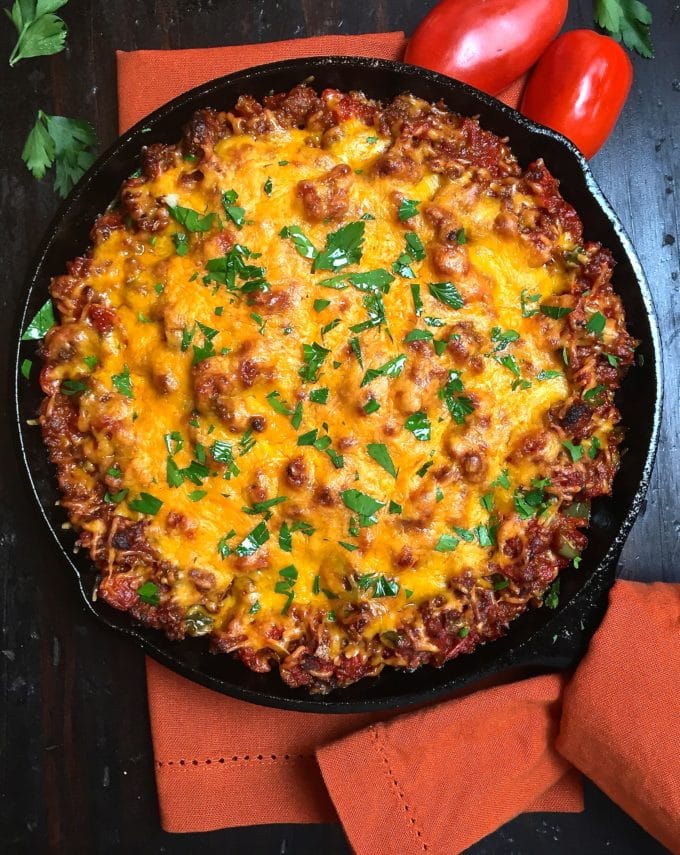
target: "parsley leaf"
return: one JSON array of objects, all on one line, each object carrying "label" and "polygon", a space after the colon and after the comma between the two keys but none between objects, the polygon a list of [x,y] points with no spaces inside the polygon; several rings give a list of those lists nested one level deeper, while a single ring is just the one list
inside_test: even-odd
[{"label": "parsley leaf", "polygon": [[253,554],[265,543],[269,540],[270,534],[265,521],[261,521],[243,540],[236,548],[235,552],[238,556],[245,557]]},{"label": "parsley leaf", "polygon": [[245,222],[245,209],[235,204],[238,199],[238,194],[234,189],[222,191],[222,203],[226,216],[236,225],[238,229],[241,229]]},{"label": "parsley leaf", "polygon": [[32,360],[27,358],[23,359],[21,364],[20,369],[22,375],[26,380],[30,379],[30,374],[32,366]]},{"label": "parsley leaf", "polygon": [[298,370],[299,377],[308,382],[315,382],[318,378],[319,371],[330,351],[314,341],[313,345],[303,344],[303,359],[305,364]]},{"label": "parsley leaf", "polygon": [[157,514],[163,504],[163,501],[146,492],[140,492],[140,496],[137,498],[128,502],[128,507],[132,510],[140,513],[152,515]]},{"label": "parsley leaf", "polygon": [[89,123],[60,116],[49,116],[40,110],[34,126],[28,136],[22,152],[22,159],[35,178],[41,179],[48,168],[55,165],[55,175],[54,188],[63,199],[79,179],[95,160],[95,154],[91,149],[97,145],[97,139],[93,128]]},{"label": "parsley leaf", "polygon": [[578,462],[582,456],[584,451],[583,446],[579,444],[573,444],[568,440],[563,440],[562,445],[569,451],[571,458],[573,462]]},{"label": "parsley leaf", "polygon": [[401,354],[390,360],[381,367],[367,370],[361,382],[360,387],[364,386],[381,376],[396,377],[400,374],[406,361],[406,354]]},{"label": "parsley leaf", "polygon": [[450,282],[440,282],[438,283],[428,283],[428,289],[430,294],[438,300],[454,309],[460,309],[464,304],[463,299],[457,288]]},{"label": "parsley leaf", "polygon": [[160,598],[158,586],[154,583],[150,581],[147,581],[137,589],[137,594],[140,600],[148,605],[157,606],[160,602]]},{"label": "parsley leaf", "polygon": [[540,306],[540,311],[545,315],[553,319],[559,319],[569,314],[575,310],[571,307],[555,306],[541,303]]},{"label": "parsley leaf", "polygon": [[50,298],[46,302],[38,311],[27,327],[21,338],[22,341],[42,339],[46,334],[55,324],[55,319],[53,305]]},{"label": "parsley leaf", "polygon": [[268,177],[263,186],[264,191],[267,196],[271,196],[273,188],[273,184],[271,179],[272,178]]},{"label": "parsley leaf", "polygon": [[440,399],[444,401],[451,416],[455,423],[461,425],[465,423],[465,417],[474,411],[474,404],[468,396],[463,395],[464,387],[458,371],[453,370],[449,372],[449,376],[446,385],[438,391]]},{"label": "parsley leaf", "polygon": [[409,416],[405,423],[405,428],[413,433],[416,440],[421,441],[428,441],[431,437],[431,426],[427,414],[423,411],[419,411]]},{"label": "parsley leaf", "polygon": [[336,270],[345,266],[358,263],[361,259],[365,227],[365,221],[354,221],[327,235],[325,248],[315,257],[312,267],[313,272],[320,270]]},{"label": "parsley leaf", "polygon": [[9,64],[12,68],[19,60],[33,57],[54,55],[64,50],[67,28],[62,18],[52,13],[66,4],[67,0],[38,0],[34,3],[29,0],[15,0],[11,10],[4,10],[14,24],[19,35],[9,59]]},{"label": "parsley leaf", "polygon": [[654,50],[650,32],[652,16],[646,5],[638,0],[595,0],[594,9],[594,19],[597,24],[612,35],[615,40],[621,41],[630,49],[634,50],[645,58],[653,58]]},{"label": "parsley leaf", "polygon": [[397,478],[397,471],[392,460],[388,449],[384,443],[371,443],[367,445],[367,450],[370,457],[389,473],[392,477]]},{"label": "parsley leaf", "polygon": [[528,304],[534,304],[540,300],[542,295],[540,293],[534,294],[527,294],[528,289],[523,288],[520,295],[521,313],[523,318],[529,318],[534,316],[541,311],[537,308],[531,308]]},{"label": "parsley leaf", "polygon": [[544,600],[543,601],[546,606],[551,609],[555,609],[559,604],[560,582],[558,577],[550,586],[544,596]]},{"label": "parsley leaf", "polygon": [[418,214],[418,207],[421,201],[415,200],[405,199],[402,200],[398,210],[398,218],[402,222],[411,218]]},{"label": "parsley leaf", "polygon": [[216,216],[213,212],[202,216],[196,211],[187,207],[167,205],[168,210],[175,221],[186,228],[190,232],[204,232],[209,231]]},{"label": "parsley leaf", "polygon": [[606,319],[604,315],[597,310],[588,320],[585,327],[588,331],[593,333],[598,336],[601,336],[606,324]]},{"label": "parsley leaf", "polygon": [[547,370],[541,370],[536,376],[537,381],[543,381],[563,376],[563,372],[557,370],[549,369]]},{"label": "parsley leaf", "polygon": [[132,389],[132,384],[128,366],[125,364],[121,373],[112,375],[112,383],[116,390],[121,394],[130,399],[134,399],[134,395]]},{"label": "parsley leaf", "polygon": [[459,539],[452,535],[446,534],[442,534],[434,548],[435,551],[444,553],[452,551],[456,549],[460,542]]},{"label": "parsley leaf", "polygon": [[412,283],[410,287],[413,301],[414,305],[414,310],[416,317],[420,317],[422,313],[423,308],[423,304],[420,295],[420,285],[417,283]]},{"label": "parsley leaf", "polygon": [[343,502],[348,509],[358,514],[361,520],[370,520],[377,511],[384,507],[385,503],[381,502],[366,494],[354,489],[342,491],[341,495]]},{"label": "parsley leaf", "polygon": [[327,387],[323,387],[311,391],[309,395],[309,401],[320,404],[326,404],[328,400],[329,390]]}]

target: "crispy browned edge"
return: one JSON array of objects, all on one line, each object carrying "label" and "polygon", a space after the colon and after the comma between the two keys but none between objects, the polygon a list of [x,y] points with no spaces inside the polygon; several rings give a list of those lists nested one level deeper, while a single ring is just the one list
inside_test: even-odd
[{"label": "crispy browned edge", "polygon": [[[508,210],[495,226],[529,242],[550,263],[566,263],[555,241],[560,229],[570,232],[576,243],[582,242],[582,224],[575,210],[561,198],[556,181],[540,159],[522,171],[504,140],[480,128],[478,121],[403,94],[384,107],[359,93],[317,92],[303,85],[258,101],[248,96],[240,97],[232,113],[203,109],[194,114],[177,145],[154,144],[141,150],[142,173],[123,182],[118,209],[98,217],[90,236],[95,244],[106,239],[111,230],[129,227],[138,232],[155,232],[168,222],[167,208],[145,191],[145,182],[175,164],[180,157],[195,159],[196,179],[218,140],[237,131],[255,136],[268,133],[275,124],[320,132],[322,147],[342,120],[353,115],[393,137],[393,144],[374,166],[378,173],[407,179],[423,166],[452,177],[470,168],[484,192],[508,200],[516,189],[533,195],[536,203],[519,220]],[[214,651],[236,651],[247,667],[266,672],[276,663],[286,683],[324,692],[379,672],[385,664],[410,669],[429,664],[438,666],[504,633],[510,621],[530,605],[538,605],[547,587],[569,560],[557,551],[566,541],[579,551],[586,545],[585,520],[559,511],[549,525],[503,520],[497,534],[499,549],[514,562],[505,573],[509,585],[500,591],[479,587],[470,572],[451,582],[466,604],[462,611],[449,608],[440,596],[415,608],[396,633],[366,641],[360,634],[370,618],[371,602],[350,605],[338,620],[349,642],[354,642],[361,652],[353,657],[323,655],[325,628],[321,617],[294,604],[290,613],[297,618],[300,637],[285,659],[269,648],[254,650],[227,628],[211,633]],[[76,397],[62,394],[51,370],[73,354],[72,322],[85,317],[102,337],[114,328],[116,312],[86,286],[91,251],[67,264],[68,274],[54,277],[50,289],[62,321],[45,337],[41,381],[45,394],[40,417],[45,442],[57,470],[63,505],[102,576],[98,596],[151,627],[163,629],[172,640],[186,635],[184,616],[171,601],[171,588],[165,582],[174,569],[152,550],[145,536],[146,520],[135,521],[116,515],[115,506],[102,500],[105,492],[117,490],[121,483],[105,475],[92,491],[80,487],[73,473],[85,463],[81,444],[88,432],[78,430]],[[622,304],[610,285],[614,263],[610,252],[596,243],[584,243],[581,255],[568,261],[576,269],[572,290],[559,301],[574,310],[561,322],[550,322],[555,348],[566,348],[573,395],[549,412],[545,427],[576,443],[589,436],[597,423],[620,420],[612,397],[632,359],[635,344],[625,330]],[[572,502],[610,493],[617,466],[621,430],[614,430],[610,444],[592,461],[585,453],[578,463],[560,459],[546,474],[562,509]],[[618,341],[607,350],[618,359],[617,367],[609,363],[598,340],[585,330],[584,296],[587,292],[589,304],[617,323]],[[154,607],[139,601],[134,580],[124,574],[144,563],[161,591],[161,603]],[[543,447],[542,430],[536,430],[514,454],[533,455]],[[83,522],[103,519],[107,536],[95,538],[82,529]],[[582,392],[599,384],[604,389],[594,402],[585,403]],[[470,628],[466,637],[460,637],[461,624]],[[489,561],[488,576],[498,569]]]}]

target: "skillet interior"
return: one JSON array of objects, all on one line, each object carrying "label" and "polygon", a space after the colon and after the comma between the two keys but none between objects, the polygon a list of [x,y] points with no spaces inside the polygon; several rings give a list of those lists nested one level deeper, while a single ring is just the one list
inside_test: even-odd
[{"label": "skillet interior", "polygon": [[62,205],[50,227],[28,278],[26,303],[16,337],[46,299],[50,275],[61,273],[67,261],[85,250],[92,221],[105,208],[122,180],[137,168],[139,148],[156,141],[176,141],[183,125],[199,107],[230,108],[242,92],[259,98],[272,91],[283,91],[310,77],[315,88],[361,89],[370,97],[388,100],[405,90],[431,101],[443,100],[449,108],[466,115],[479,115],[482,126],[510,140],[511,148],[523,166],[541,156],[561,184],[561,193],[579,212],[587,237],[610,247],[617,262],[613,284],[623,299],[630,333],[641,341],[637,364],[623,382],[617,400],[627,432],[624,453],[612,496],[594,501],[588,546],[579,570],[567,569],[561,575],[561,602],[557,610],[540,609],[527,612],[513,622],[507,636],[437,669],[425,666],[410,674],[386,668],[381,675],[322,697],[286,687],[277,674],[256,674],[231,657],[208,654],[205,639],[170,642],[159,633],[139,626],[128,616],[91,599],[97,571],[85,554],[73,555],[74,533],[61,528],[67,517],[55,504],[59,496],[55,476],[37,428],[26,425],[35,416],[42,396],[35,370],[29,383],[18,372],[21,359],[35,354],[35,342],[17,345],[16,402],[18,439],[33,491],[46,521],[76,576],[85,605],[104,623],[137,640],[150,655],[177,672],[221,692],[264,705],[321,712],[344,712],[405,707],[487,682],[542,670],[568,667],[577,661],[600,619],[624,541],[644,500],[657,443],[661,409],[661,359],[658,332],[650,294],[642,268],[620,223],[593,178],[583,157],[569,141],[466,85],[423,69],[387,61],[342,57],[323,57],[288,61],[252,68],[208,83],[182,95],[135,126],[105,152]]}]

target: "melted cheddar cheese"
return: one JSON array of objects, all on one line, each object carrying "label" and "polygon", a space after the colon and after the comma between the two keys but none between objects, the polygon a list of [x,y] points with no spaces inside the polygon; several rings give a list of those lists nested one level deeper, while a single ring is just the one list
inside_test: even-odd
[{"label": "melted cheddar cheese", "polygon": [[[569,441],[550,426],[550,414],[575,394],[564,339],[578,265],[564,260],[586,251],[558,220],[546,251],[536,232],[537,191],[515,181],[511,193],[498,192],[484,168],[464,162],[456,171],[437,171],[411,155],[420,168],[398,174],[384,165],[396,141],[392,130],[359,114],[337,119],[331,132],[272,121],[266,133],[249,133],[231,115],[230,128],[202,159],[176,151],[127,187],[128,210],[143,207],[147,222],[129,217],[99,230],[84,273],[60,309],[72,344],[66,357],[50,362],[48,394],[74,410],[78,439],[65,504],[104,572],[100,595],[150,622],[170,626],[174,635],[211,633],[221,650],[251,651],[243,661],[263,671],[271,660],[289,663],[289,682],[300,684],[298,648],[321,663],[360,658],[372,674],[384,663],[415,664],[398,656],[401,638],[417,639],[421,656],[441,650],[428,635],[428,608],[445,612],[457,638],[484,640],[484,615],[470,605],[476,597],[539,597],[562,564],[553,542],[547,575],[523,579],[518,567],[531,559],[529,525],[552,526],[575,493],[550,492],[553,466],[588,461],[609,447],[615,417],[602,418],[587,439]],[[76,487],[97,497],[99,513],[76,514]],[[618,322],[603,317],[597,336],[604,350],[619,335]],[[362,675],[332,678],[309,667],[311,687],[325,689]],[[506,216],[529,223],[524,234],[502,227]],[[86,287],[87,305],[74,307]]]}]

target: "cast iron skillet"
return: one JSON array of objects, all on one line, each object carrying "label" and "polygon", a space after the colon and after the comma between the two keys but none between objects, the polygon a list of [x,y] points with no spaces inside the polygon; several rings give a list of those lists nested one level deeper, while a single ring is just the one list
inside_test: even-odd
[{"label": "cast iron skillet", "polygon": [[642,503],[649,481],[658,435],[661,406],[661,353],[651,296],[640,264],[618,218],[599,189],[582,154],[563,137],[528,120],[496,100],[445,76],[395,62],[345,57],[324,57],[292,60],[256,67],[214,80],[171,101],[128,131],[99,158],[60,208],[49,229],[27,281],[27,299],[17,336],[47,297],[50,277],[63,271],[68,260],[83,252],[89,243],[88,232],[96,216],[105,209],[122,181],[137,168],[140,148],[156,141],[175,142],[182,126],[201,107],[231,108],[242,92],[260,98],[271,91],[284,91],[311,77],[317,89],[361,90],[371,97],[387,100],[406,91],[431,101],[443,100],[450,108],[466,115],[479,115],[483,127],[508,138],[522,166],[541,156],[561,182],[562,193],[581,215],[587,238],[600,241],[612,250],[617,261],[615,285],[624,302],[630,332],[641,341],[636,366],[631,369],[620,390],[619,405],[627,430],[625,454],[615,481],[613,497],[594,501],[588,547],[579,570],[568,569],[562,573],[560,605],[554,612],[545,608],[529,611],[513,622],[507,636],[439,668],[423,667],[411,673],[386,668],[381,675],[320,697],[286,687],[277,673],[256,674],[228,655],[210,655],[204,638],[171,643],[159,632],[141,627],[127,615],[91,599],[97,573],[85,553],[73,554],[74,532],[61,528],[67,517],[59,506],[55,475],[37,428],[26,423],[36,416],[41,396],[35,367],[29,383],[18,372],[22,358],[35,355],[35,342],[18,343],[16,404],[19,443],[31,485],[44,519],[58,543],[65,562],[75,573],[85,605],[100,621],[137,641],[149,655],[176,672],[225,694],[267,706],[319,712],[345,712],[406,707],[486,683],[548,670],[568,668],[577,661],[600,620],[622,546]]}]

